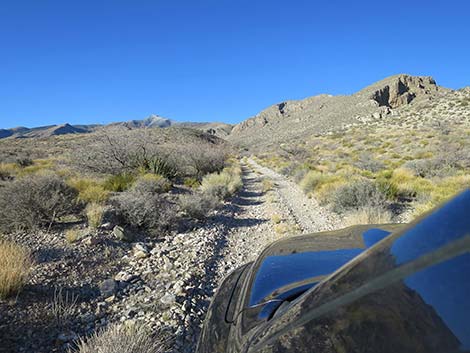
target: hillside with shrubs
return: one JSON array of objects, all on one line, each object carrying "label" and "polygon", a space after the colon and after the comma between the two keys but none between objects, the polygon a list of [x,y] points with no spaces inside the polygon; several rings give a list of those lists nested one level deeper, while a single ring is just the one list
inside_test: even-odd
[{"label": "hillside with shrubs", "polygon": [[371,117],[360,123],[350,124],[323,134],[316,134],[304,139],[291,141],[256,153],[259,162],[277,171],[298,183],[305,193],[344,218],[347,224],[400,222],[409,221],[435,207],[470,185],[470,89],[445,92],[442,96],[401,107],[394,112],[382,117]]}]

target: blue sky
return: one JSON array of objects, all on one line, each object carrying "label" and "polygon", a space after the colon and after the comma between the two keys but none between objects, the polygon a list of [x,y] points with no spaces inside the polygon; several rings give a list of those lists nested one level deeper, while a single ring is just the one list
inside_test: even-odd
[{"label": "blue sky", "polygon": [[180,121],[221,121],[236,123],[275,103],[288,99],[297,99],[321,93],[348,94],[384,77],[401,72],[434,76],[439,84],[453,88],[470,85],[470,1],[352,1],[203,0],[181,1],[106,0],[56,1],[45,0],[11,1],[0,0],[0,127],[33,126],[61,123],[100,123],[143,118],[151,114],[157,114]]}]

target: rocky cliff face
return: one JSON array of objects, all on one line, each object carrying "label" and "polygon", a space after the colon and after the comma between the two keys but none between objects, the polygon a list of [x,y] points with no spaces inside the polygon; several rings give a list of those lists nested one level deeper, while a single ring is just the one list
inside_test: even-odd
[{"label": "rocky cliff face", "polygon": [[385,106],[391,108],[396,108],[410,103],[417,97],[431,96],[435,93],[439,91],[439,88],[432,77],[416,77],[405,75],[400,75],[394,78],[391,82],[373,93],[370,98],[375,101],[381,106]]},{"label": "rocky cliff face", "polygon": [[287,101],[272,106],[264,110],[255,116],[244,121],[234,127],[228,139],[240,144],[247,146],[255,144],[274,144],[309,135],[322,133],[343,127],[345,125],[364,122],[370,119],[382,119],[388,115],[392,115],[405,106],[426,100],[430,100],[447,90],[438,86],[432,77],[418,77],[401,74],[384,79],[350,96],[333,96],[324,94],[296,101]]}]

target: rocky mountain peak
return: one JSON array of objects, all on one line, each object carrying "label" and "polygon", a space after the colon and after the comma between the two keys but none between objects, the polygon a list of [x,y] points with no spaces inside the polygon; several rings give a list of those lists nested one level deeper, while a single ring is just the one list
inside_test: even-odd
[{"label": "rocky mountain peak", "polygon": [[374,87],[382,85],[383,86],[373,91],[369,98],[378,103],[378,106],[383,106],[391,108],[396,108],[411,103],[416,97],[430,95],[438,91],[439,87],[431,76],[413,76],[402,74],[377,82]]}]

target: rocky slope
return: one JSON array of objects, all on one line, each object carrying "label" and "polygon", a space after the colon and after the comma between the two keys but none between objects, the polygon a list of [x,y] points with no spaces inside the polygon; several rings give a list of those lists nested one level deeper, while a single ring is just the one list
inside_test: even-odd
[{"label": "rocky slope", "polygon": [[448,92],[448,89],[438,86],[432,77],[417,77],[401,74],[384,79],[352,95],[346,96],[333,96],[324,94],[297,101],[287,101],[271,106],[257,115],[242,122],[234,127],[228,139],[242,146],[251,147],[255,145],[259,148],[276,145],[282,142],[343,128],[351,124],[360,123],[370,118],[379,119],[386,118],[398,114],[403,107],[419,104],[421,102],[434,100]]}]

